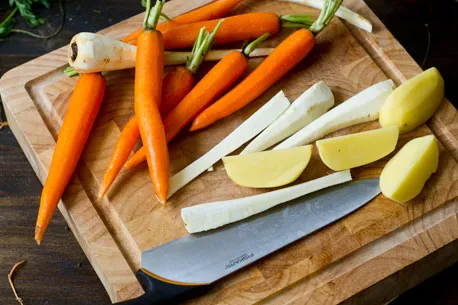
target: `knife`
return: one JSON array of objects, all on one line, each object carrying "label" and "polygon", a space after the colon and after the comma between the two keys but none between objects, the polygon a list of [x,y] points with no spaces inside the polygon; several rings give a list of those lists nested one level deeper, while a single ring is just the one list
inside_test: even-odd
[{"label": "knife", "polygon": [[144,295],[136,299],[118,303],[118,305],[152,305],[175,304],[204,293],[212,283],[252,263],[293,242],[310,234],[351,213],[364,205],[380,193],[379,178],[370,178],[336,186],[304,196],[245,220],[214,230],[195,234],[191,234],[157,247],[142,252],[142,269],[137,271],[136,276],[145,291]]}]

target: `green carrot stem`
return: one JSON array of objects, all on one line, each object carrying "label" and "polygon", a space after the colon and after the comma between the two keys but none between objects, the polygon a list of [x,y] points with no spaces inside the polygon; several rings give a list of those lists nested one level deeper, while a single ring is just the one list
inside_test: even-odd
[{"label": "green carrot stem", "polygon": [[195,74],[197,70],[204,60],[205,57],[210,50],[213,45],[215,40],[216,34],[224,20],[225,19],[221,19],[218,23],[211,34],[203,28],[200,30],[199,35],[194,45],[191,57],[187,59],[186,67],[189,71]]},{"label": "green carrot stem", "polygon": [[316,35],[324,29],[329,23],[342,3],[343,0],[325,0],[325,3],[323,8],[320,13],[320,14],[317,19],[308,29]]},{"label": "green carrot stem", "polygon": [[76,71],[73,67],[68,67],[64,70],[64,74],[69,77],[78,76],[80,73]]},{"label": "green carrot stem", "polygon": [[282,27],[300,27],[307,28],[311,26],[315,20],[314,19],[312,15],[296,14],[289,14],[285,15],[279,16],[282,23]]},{"label": "green carrot stem", "polygon": [[243,49],[242,53],[246,56],[248,57],[259,45],[270,37],[270,33],[265,33],[259,37],[246,45]]},{"label": "green carrot stem", "polygon": [[165,0],[157,0],[155,5],[151,8],[151,0],[147,0],[146,5],[146,12],[143,27],[147,30],[155,30],[158,23],[161,15],[162,9],[165,3]]}]

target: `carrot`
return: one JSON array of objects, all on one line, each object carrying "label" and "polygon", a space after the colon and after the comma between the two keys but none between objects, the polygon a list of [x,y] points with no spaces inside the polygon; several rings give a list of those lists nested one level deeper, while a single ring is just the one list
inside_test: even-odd
[{"label": "carrot", "polygon": [[195,81],[194,74],[183,66],[178,66],[173,70],[167,73],[167,74],[163,80],[162,93],[163,101],[160,110],[162,117],[165,117],[184,97],[191,90],[194,85]]},{"label": "carrot", "polygon": [[102,102],[106,85],[104,77],[99,73],[92,74],[82,74],[77,82],[61,127],[46,181],[43,187],[35,231],[35,239],[39,245],[61,197],[75,169],[91,130]]},{"label": "carrot", "polygon": [[[167,141],[169,142],[206,107],[210,104],[224,92],[238,79],[243,75],[248,65],[248,60],[247,58],[254,48],[268,38],[270,34],[266,33],[248,45],[242,52],[234,51],[228,54],[209,71],[204,77],[189,93],[167,116],[164,120],[164,125],[166,132]],[[130,168],[139,164],[145,160],[145,148],[141,148],[131,159],[126,162],[125,168]]]},{"label": "carrot", "polygon": [[[224,24],[221,27],[216,36],[216,44],[220,44],[254,39],[265,33],[269,33],[274,36],[280,31],[281,27],[280,19],[275,13],[265,12],[255,12],[246,14],[233,16],[225,18]],[[209,30],[213,30],[219,20],[204,21],[177,26],[163,33],[165,49],[180,49],[192,46],[199,32],[200,28],[205,27]]]},{"label": "carrot", "polygon": [[195,118],[191,127],[191,131],[202,129],[231,114],[243,107],[258,97],[306,57],[313,48],[315,44],[315,35],[325,28],[330,21],[341,4],[342,0],[327,0],[325,6],[317,20],[309,29],[311,30],[301,29],[292,34],[280,44],[276,48],[255,70],[233,89],[201,113]]},{"label": "carrot", "polygon": [[[159,31],[164,32],[170,29],[179,25],[220,18],[224,16],[232,9],[243,0],[219,0],[199,8],[176,17],[171,20],[157,25],[156,29]],[[140,34],[144,30],[141,28],[136,31],[125,37],[122,41],[127,43],[136,44],[136,40]]]},{"label": "carrot", "polygon": [[146,159],[146,151],[145,147],[141,147],[130,159],[128,159],[124,166],[125,169],[130,169],[135,167],[139,165],[145,161]]},{"label": "carrot", "polygon": [[[218,25],[211,34],[202,29],[200,34],[197,39],[190,56],[187,61],[186,67],[178,67],[167,74],[163,81],[162,88],[162,104],[160,112],[162,117],[165,117],[186,95],[192,88],[194,84],[194,75],[203,61],[204,58],[209,51],[214,41],[214,37],[219,27]],[[117,142],[110,161],[99,190],[98,199],[100,200],[106,193],[128,158],[136,143],[140,136],[138,129],[138,121],[134,116],[127,124],[123,130],[120,137]]]},{"label": "carrot", "polygon": [[[278,16],[274,13],[270,12],[255,12],[241,15],[232,16],[226,18],[224,23],[216,36],[216,44],[221,44],[240,41],[244,41],[254,39],[265,33],[275,35],[280,31],[283,26],[288,27],[308,27],[311,23],[312,18],[308,15],[290,15]],[[163,33],[164,41],[164,47],[167,49],[179,49],[189,47],[192,45],[201,27],[205,27],[210,30],[213,30],[219,20],[214,20],[204,21],[181,25],[174,27]]]},{"label": "carrot", "polygon": [[105,194],[108,190],[114,180],[121,169],[123,164],[128,158],[135,145],[140,137],[138,125],[138,121],[134,115],[128,122],[124,128],[117,142],[114,150],[108,167],[103,178],[99,191],[98,196],[98,200],[101,200]]},{"label": "carrot", "polygon": [[[162,77],[164,65],[164,52],[163,41],[161,32],[155,30],[156,25],[165,0],[157,0],[154,8],[151,8],[151,0],[147,0],[145,21],[144,22],[144,30],[138,38],[138,43],[136,61],[134,95],[134,102],[135,114],[137,118],[142,141],[146,148],[148,166],[155,193],[161,203],[166,204],[169,185],[169,158],[166,138],[163,124],[159,111],[162,95]],[[148,21],[151,14],[151,22]]]}]

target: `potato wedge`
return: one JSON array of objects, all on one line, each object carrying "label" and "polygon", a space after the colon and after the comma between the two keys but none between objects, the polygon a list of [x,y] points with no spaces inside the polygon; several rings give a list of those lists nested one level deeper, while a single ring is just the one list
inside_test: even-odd
[{"label": "potato wedge", "polygon": [[401,134],[412,130],[425,123],[428,119],[432,117],[435,112],[444,98],[444,81],[437,69],[433,67],[410,79],[394,90],[385,103],[380,111],[379,121],[382,127],[394,125],[398,127]]},{"label": "potato wedge", "polygon": [[437,171],[439,159],[439,151],[437,143],[433,135],[430,135],[412,140],[405,145],[387,164],[383,170],[380,179],[380,186],[383,194],[387,197],[395,201],[403,203],[412,199],[418,195],[423,188],[425,183],[433,173]]},{"label": "potato wedge", "polygon": [[235,156],[231,156],[223,158],[224,165],[229,176],[236,184],[247,187],[258,188],[265,188],[282,186],[292,182],[297,179],[309,163],[312,152],[312,146],[308,145],[283,150],[259,152]]},{"label": "potato wedge", "polygon": [[322,161],[331,169],[337,171],[349,169],[371,163],[382,158],[390,153],[395,149],[398,139],[399,132],[396,126],[389,127],[363,132],[317,141],[316,144]]}]

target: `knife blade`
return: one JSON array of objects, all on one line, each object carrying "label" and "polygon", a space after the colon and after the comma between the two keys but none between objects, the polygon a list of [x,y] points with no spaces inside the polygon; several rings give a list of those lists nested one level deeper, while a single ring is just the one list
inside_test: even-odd
[{"label": "knife blade", "polygon": [[142,266],[151,273],[173,282],[197,285],[201,285],[211,283],[303,237],[335,221],[359,208],[380,193],[378,178],[362,180],[334,187],[299,198],[279,207],[237,223],[216,230],[195,234],[191,234],[158,247],[153,248],[142,253]]},{"label": "knife blade", "polygon": [[[370,178],[336,186],[304,196],[245,220],[211,231],[188,235],[157,247],[142,252],[142,270],[138,272],[137,276],[147,292],[155,291],[138,302],[130,302],[121,304],[160,304],[174,300],[176,296],[189,291],[193,288],[208,285],[302,238],[336,221],[360,208],[380,193],[379,178]],[[157,288],[151,290],[153,286]]]}]

